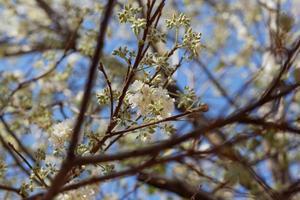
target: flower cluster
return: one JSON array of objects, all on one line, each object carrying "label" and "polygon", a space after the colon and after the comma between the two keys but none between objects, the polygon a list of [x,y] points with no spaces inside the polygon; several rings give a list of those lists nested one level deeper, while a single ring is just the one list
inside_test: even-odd
[{"label": "flower cluster", "polygon": [[97,195],[99,191],[98,191],[99,189],[97,185],[92,185],[90,186],[82,187],[76,190],[74,190],[64,193],[61,194],[55,199],[60,200],[74,200],[72,199],[81,200],[87,200],[87,199],[91,200],[96,199]]},{"label": "flower cluster", "polygon": [[160,87],[157,88],[149,85],[140,81],[136,80],[131,86],[130,90],[129,91],[128,99],[129,103],[133,109],[137,108],[138,110],[138,114],[145,116],[153,115],[160,119],[165,118],[170,116],[174,108],[174,99],[170,97],[167,90]]},{"label": "flower cluster", "polygon": [[138,35],[143,28],[145,28],[146,24],[146,19],[142,18],[137,18],[137,14],[140,12],[142,8],[135,8],[131,6],[133,5],[125,5],[125,7],[123,11],[118,13],[118,15],[120,23],[125,23],[129,22],[131,25],[131,27],[135,35]]},{"label": "flower cluster", "polygon": [[176,28],[180,28],[178,27],[183,26],[187,28],[189,27],[191,22],[190,18],[186,17],[186,15],[182,13],[179,16],[175,14],[173,14],[172,19],[170,19],[166,20],[166,22],[167,28],[171,29],[175,27]]},{"label": "flower cluster", "polygon": [[[177,49],[178,47],[182,48],[182,47],[189,51],[190,55],[188,58],[192,58],[198,55],[198,51],[201,37],[201,34],[193,31],[191,27],[191,19],[181,13],[181,14],[178,15],[174,14],[172,18],[167,20],[166,21],[166,27],[169,29],[176,29],[176,36],[175,41],[176,39]],[[179,30],[181,26],[182,27],[184,28],[185,32],[182,39],[182,44],[180,45],[177,44]]]},{"label": "flower cluster", "polygon": [[201,33],[199,33],[193,32],[192,28],[188,28],[185,33],[183,39],[183,46],[191,52],[191,55],[192,57],[197,55],[197,50],[199,46],[201,37]]},{"label": "flower cluster", "polygon": [[64,145],[65,141],[68,141],[71,135],[73,126],[73,120],[69,119],[68,119],[61,122],[54,125],[53,124],[52,130],[50,133],[49,138],[51,142],[55,148],[62,148]]}]

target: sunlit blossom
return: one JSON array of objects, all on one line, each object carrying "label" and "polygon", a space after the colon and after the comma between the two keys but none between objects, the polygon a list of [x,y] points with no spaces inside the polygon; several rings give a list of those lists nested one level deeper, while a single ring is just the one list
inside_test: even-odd
[{"label": "sunlit blossom", "polygon": [[60,200],[95,200],[97,196],[99,190],[97,185],[92,185],[90,186],[82,187],[76,190],[74,190],[64,193],[61,194],[55,199]]},{"label": "sunlit blossom", "polygon": [[61,122],[54,125],[53,124],[52,130],[50,133],[49,138],[51,142],[55,148],[59,148],[64,146],[65,141],[68,141],[69,137],[70,138],[72,131],[73,124],[73,120],[69,119],[68,119]]},{"label": "sunlit blossom", "polygon": [[167,90],[160,87],[157,88],[137,80],[131,86],[130,92],[128,96],[128,100],[130,104],[133,109],[137,109],[139,114],[143,116],[147,116],[148,115],[153,114],[153,109],[151,108],[157,108],[158,112],[159,113],[155,113],[156,114],[158,118],[164,118],[170,116],[174,108],[174,99],[172,99],[169,95]]}]

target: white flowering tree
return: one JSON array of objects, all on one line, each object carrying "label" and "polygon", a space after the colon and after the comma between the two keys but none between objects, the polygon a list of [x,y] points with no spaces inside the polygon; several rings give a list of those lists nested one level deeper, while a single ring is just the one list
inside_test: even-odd
[{"label": "white flowering tree", "polygon": [[129,199],[184,199],[207,200],[247,199],[264,200],[295,200],[300,198],[300,59],[298,55],[300,48],[300,0],[246,0],[234,1],[204,0],[85,0],[0,0],[0,13],[1,17],[0,36],[0,192],[1,199],[51,200]]}]

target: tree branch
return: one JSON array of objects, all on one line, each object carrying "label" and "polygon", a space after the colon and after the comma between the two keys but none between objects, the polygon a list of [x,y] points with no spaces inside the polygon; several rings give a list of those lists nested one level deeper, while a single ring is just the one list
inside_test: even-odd
[{"label": "tree branch", "polygon": [[99,60],[102,54],[102,49],[103,49],[106,32],[109,20],[114,6],[115,0],[110,0],[107,4],[105,10],[104,15],[99,28],[99,35],[96,48],[94,54],[91,64],[90,69],[87,80],[79,114],[73,131],[70,143],[68,150],[67,158],[62,165],[61,169],[55,177],[50,188],[43,198],[45,200],[49,200],[53,198],[57,193],[62,185],[65,183],[65,179],[68,173],[72,168],[73,164],[72,159],[74,159],[75,153],[75,149],[79,139],[81,126],[84,120],[85,113],[87,109],[94,81]]},{"label": "tree branch", "polygon": [[164,177],[149,173],[142,172],[138,175],[137,179],[142,182],[160,189],[169,191],[175,193],[180,196],[184,198],[192,199],[197,200],[217,200],[213,196],[207,192],[203,191],[199,189],[195,188],[186,182],[174,179],[169,179]]}]

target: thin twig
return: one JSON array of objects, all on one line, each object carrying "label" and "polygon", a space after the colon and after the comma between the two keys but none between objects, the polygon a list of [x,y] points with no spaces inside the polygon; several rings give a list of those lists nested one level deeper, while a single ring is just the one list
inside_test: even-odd
[{"label": "thin twig", "polygon": [[114,106],[113,101],[113,91],[111,85],[111,83],[108,77],[102,62],[100,62],[98,69],[102,72],[106,81],[107,85],[109,89],[110,101],[110,120],[112,120],[113,116],[113,110]]},{"label": "thin twig", "polygon": [[40,176],[29,162],[11,143],[8,143],[9,147],[21,158],[24,162],[32,171],[38,179],[42,185],[46,188],[48,188],[48,185],[46,183]]}]

